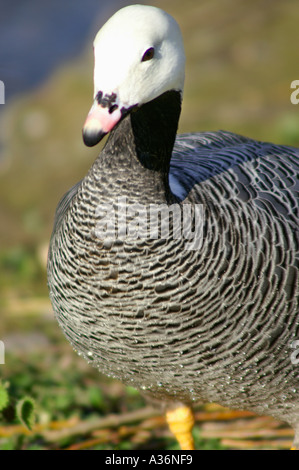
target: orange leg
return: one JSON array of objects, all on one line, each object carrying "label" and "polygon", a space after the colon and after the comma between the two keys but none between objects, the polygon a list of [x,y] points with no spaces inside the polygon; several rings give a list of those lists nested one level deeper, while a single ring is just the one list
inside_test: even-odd
[{"label": "orange leg", "polygon": [[178,441],[182,450],[195,450],[194,443],[191,431],[194,425],[194,418],[192,410],[188,406],[183,406],[167,412],[166,417],[169,428],[174,435]]}]

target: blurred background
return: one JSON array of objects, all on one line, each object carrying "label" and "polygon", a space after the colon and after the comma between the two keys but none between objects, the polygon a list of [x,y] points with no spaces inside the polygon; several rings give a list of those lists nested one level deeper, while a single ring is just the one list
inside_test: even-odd
[{"label": "blurred background", "polygon": [[[53,0],[49,2],[34,0],[0,0],[0,80],[5,84],[5,104],[0,104],[0,339],[5,343],[5,364],[0,365],[0,377],[9,395],[9,402],[0,415],[0,448],[44,448],[75,445],[74,437],[48,440],[36,432],[27,434],[18,428],[14,406],[22,396],[29,395],[35,399],[37,424],[44,427],[74,419],[83,420],[96,416],[132,412],[145,406],[143,399],[136,391],[101,377],[73,353],[54,320],[48,296],[46,277],[47,250],[56,206],[62,195],[85,174],[101,148],[86,148],[82,142],[81,129],[92,101],[93,87],[93,59],[92,42],[97,31],[116,10],[131,3],[120,0]],[[187,57],[185,91],[179,132],[222,129],[277,143],[299,146],[299,105],[290,104],[291,82],[299,78],[298,41],[299,7],[297,0],[163,0],[150,3],[164,9],[176,18],[182,29]],[[154,446],[171,448],[174,444],[160,422],[155,431],[142,430],[141,437],[129,432],[130,438],[114,434],[96,444],[100,448],[137,448],[154,439]],[[206,438],[200,430],[201,448],[208,441],[211,448],[225,446],[228,442],[212,437]],[[7,430],[12,424],[16,426],[10,435]]]}]

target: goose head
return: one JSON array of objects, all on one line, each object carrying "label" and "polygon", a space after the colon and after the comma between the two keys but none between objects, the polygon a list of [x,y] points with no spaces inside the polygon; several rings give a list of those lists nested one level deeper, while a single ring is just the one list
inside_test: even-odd
[{"label": "goose head", "polygon": [[184,81],[185,56],[181,33],[177,22],[167,13],[156,7],[141,5],[132,5],[122,9],[112,16],[104,26],[99,31],[94,41],[94,101],[83,127],[83,138],[86,146],[92,146],[98,143],[104,135],[111,131],[129,112],[153,100],[168,91],[174,90],[182,93]]}]

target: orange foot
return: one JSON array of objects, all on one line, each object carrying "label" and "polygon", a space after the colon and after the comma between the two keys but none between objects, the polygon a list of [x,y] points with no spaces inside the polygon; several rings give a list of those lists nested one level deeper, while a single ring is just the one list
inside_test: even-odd
[{"label": "orange foot", "polygon": [[166,417],[169,428],[174,435],[178,441],[182,450],[195,450],[194,441],[192,435],[192,429],[194,425],[194,418],[192,410],[188,406],[183,406],[167,412]]}]

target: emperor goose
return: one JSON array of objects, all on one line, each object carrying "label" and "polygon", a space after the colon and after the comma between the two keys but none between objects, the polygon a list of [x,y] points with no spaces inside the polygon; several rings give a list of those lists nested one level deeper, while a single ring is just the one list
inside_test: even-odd
[{"label": "emperor goose", "polygon": [[299,445],[299,369],[296,352],[299,348],[296,257],[298,245],[298,206],[296,201],[299,149],[261,142],[228,132],[208,132],[176,135],[181,108],[185,58],[181,33],[176,21],[162,10],[151,6],[133,5],[120,10],[104,25],[95,38],[94,101],[84,126],[83,136],[85,144],[92,147],[110,132],[107,142],[85,177],[67,193],[58,206],[48,256],[48,280],[51,300],[58,322],[75,350],[103,373],[166,403],[168,421],[183,448],[191,449],[193,445],[190,435],[193,421],[190,409],[195,402],[215,402],[225,406],[270,415],[291,425],[295,431],[294,447]]}]

